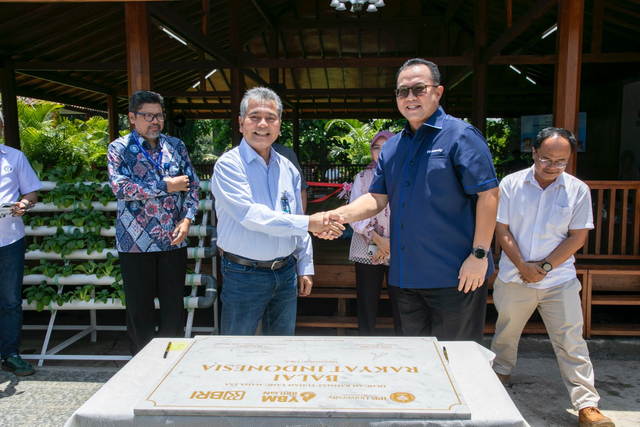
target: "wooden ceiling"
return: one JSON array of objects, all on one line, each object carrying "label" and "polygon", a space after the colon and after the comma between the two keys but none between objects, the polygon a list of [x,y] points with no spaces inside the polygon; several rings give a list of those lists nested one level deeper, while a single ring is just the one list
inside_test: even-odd
[{"label": "wooden ceiling", "polygon": [[[170,101],[173,110],[194,118],[231,118],[231,70],[242,65],[246,87],[271,83],[285,99],[285,115],[290,117],[296,107],[300,118],[332,118],[398,117],[393,92],[397,68],[407,59],[420,56],[435,61],[441,68],[446,97],[443,102],[449,113],[470,118],[472,105],[472,78],[476,21],[474,0],[385,0],[386,6],[375,13],[336,12],[327,0],[240,0],[241,28],[229,27],[229,0],[149,2],[151,53],[153,88]],[[127,111],[127,53],[124,3],[119,2],[87,3],[16,3],[0,1],[0,66],[16,69],[16,94],[106,111],[108,95],[117,95],[119,111]],[[488,0],[488,117],[511,117],[552,112],[556,33],[542,39],[542,35],[557,22],[557,0]],[[607,84],[617,84],[640,77],[640,0],[587,0],[584,13],[582,91],[597,91]],[[230,47],[233,33],[241,36],[242,52],[234,52]],[[188,42],[186,46],[161,31],[163,25]],[[510,65],[522,71],[519,75]]]}]

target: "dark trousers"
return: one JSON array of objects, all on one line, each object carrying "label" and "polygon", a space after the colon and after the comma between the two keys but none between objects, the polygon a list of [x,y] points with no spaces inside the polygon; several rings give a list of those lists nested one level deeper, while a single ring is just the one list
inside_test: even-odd
[{"label": "dark trousers", "polygon": [[141,253],[119,253],[119,257],[124,285],[126,305],[126,320],[130,351],[134,356],[155,337],[155,317],[154,298],[158,297],[160,305],[160,323],[158,329],[158,337],[179,337],[184,335],[184,305],[185,279],[187,263],[187,247],[168,251]]},{"label": "dark trousers", "polygon": [[[371,336],[375,335],[375,327],[382,287],[385,275],[388,279],[389,267],[384,265],[371,265],[356,262],[355,265],[358,324],[358,331],[360,336]],[[396,336],[402,336],[402,325],[397,300],[397,287],[391,286],[387,286],[394,325],[394,331]]]},{"label": "dark trousers", "polygon": [[401,316],[404,336],[433,336],[442,341],[474,341],[481,343],[483,339],[488,287],[486,281],[481,287],[472,292],[466,293],[457,290],[457,287],[428,289],[398,289],[398,304]]},{"label": "dark trousers", "polygon": [[21,345],[21,331],[23,322],[22,299],[25,249],[26,245],[24,237],[17,241],[6,246],[0,247],[0,357],[3,359],[19,354],[19,349]]}]

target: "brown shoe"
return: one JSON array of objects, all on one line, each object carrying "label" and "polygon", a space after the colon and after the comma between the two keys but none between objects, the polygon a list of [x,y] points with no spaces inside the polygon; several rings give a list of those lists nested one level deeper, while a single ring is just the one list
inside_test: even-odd
[{"label": "brown shoe", "polygon": [[579,427],[615,427],[615,425],[611,419],[603,415],[598,408],[594,407],[588,407],[579,410]]},{"label": "brown shoe", "polygon": [[495,372],[496,375],[500,381],[505,387],[507,386],[511,386],[511,377],[510,375],[506,375]]}]

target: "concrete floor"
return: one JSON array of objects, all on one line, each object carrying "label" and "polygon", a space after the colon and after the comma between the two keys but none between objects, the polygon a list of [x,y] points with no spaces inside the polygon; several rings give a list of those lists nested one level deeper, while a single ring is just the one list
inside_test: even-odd
[{"label": "concrete floor", "polygon": [[[66,361],[47,361],[34,376],[19,378],[0,370],[0,426],[7,427],[62,426],[75,410],[113,376],[124,362]],[[534,427],[560,427],[577,425],[577,413],[572,409],[557,366],[550,344],[546,338],[539,336],[529,336],[522,339],[520,347],[520,356],[516,370],[512,376],[513,384],[508,388],[508,392],[526,420]],[[612,418],[619,427],[640,426],[640,339],[591,339],[589,345],[596,375],[596,386],[602,398],[600,405],[604,413]],[[87,337],[72,346],[68,353],[79,354],[127,354],[126,338],[123,333],[101,333],[98,343],[90,343]],[[34,333],[28,333],[22,349],[27,352],[38,352],[41,339]],[[489,344],[490,336],[484,343]]]}]

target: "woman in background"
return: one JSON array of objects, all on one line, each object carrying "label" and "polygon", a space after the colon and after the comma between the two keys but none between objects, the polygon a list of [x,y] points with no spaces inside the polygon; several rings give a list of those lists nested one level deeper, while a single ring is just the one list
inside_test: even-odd
[{"label": "woman in background", "polygon": [[[359,336],[375,336],[375,328],[378,309],[384,278],[388,277],[390,248],[389,233],[389,227],[390,209],[388,204],[380,213],[373,217],[350,224],[354,231],[351,242],[349,259],[355,263],[358,323]],[[381,149],[385,142],[395,134],[388,131],[380,131],[373,138],[370,145],[372,163],[355,177],[350,197],[350,203],[367,192],[371,183]],[[387,289],[390,299],[395,335],[402,336],[402,330],[396,295],[397,288],[389,285]]]}]

